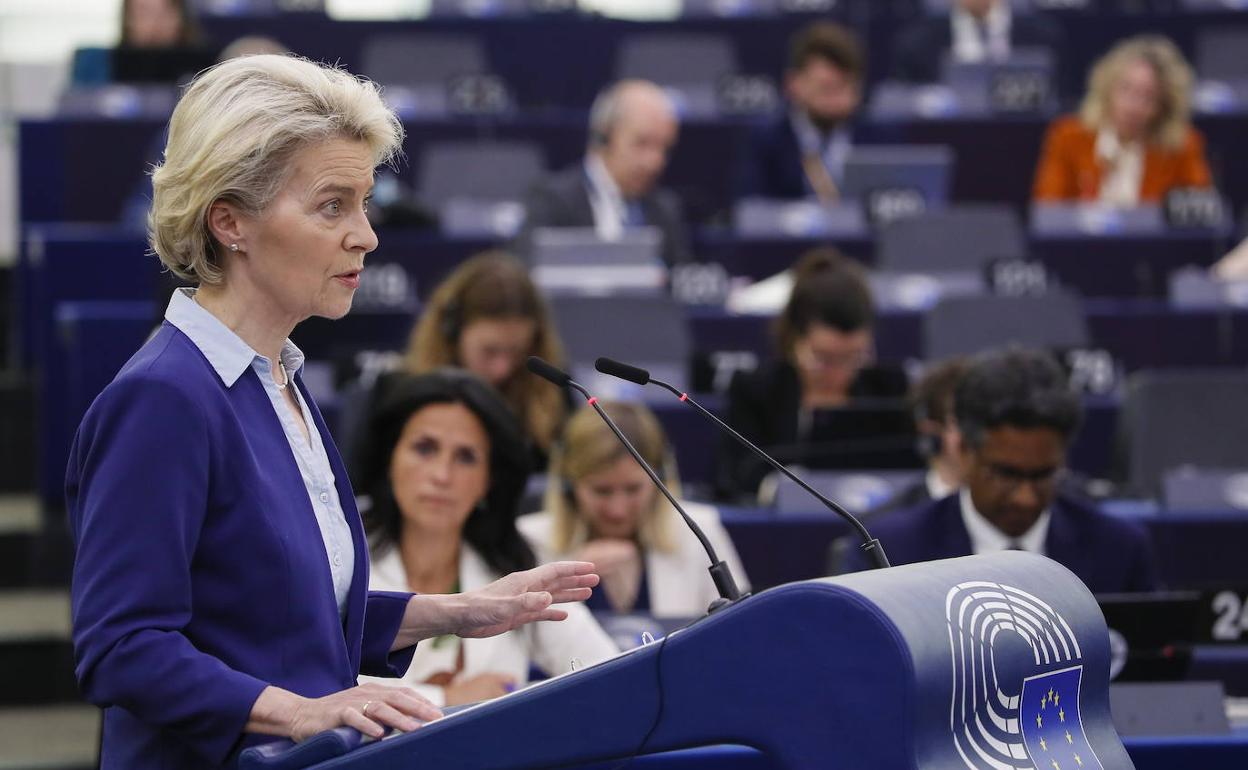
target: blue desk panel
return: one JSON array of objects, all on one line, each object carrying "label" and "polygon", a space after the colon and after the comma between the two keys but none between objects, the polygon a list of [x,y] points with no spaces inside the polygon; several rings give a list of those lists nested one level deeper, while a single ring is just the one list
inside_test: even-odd
[{"label": "blue desk panel", "polygon": [[[56,118],[19,121],[19,215],[23,223],[68,221],[117,222],[128,199],[143,188],[143,173],[158,157],[156,143],[165,119],[106,119]],[[1024,215],[1029,202],[1032,180],[1048,118],[1025,118],[1008,120],[929,120],[918,122],[862,122],[857,132],[861,143],[947,144],[955,150],[952,201],[1008,203]],[[663,183],[681,196],[689,222],[726,225],[733,202],[737,161],[746,150],[750,119],[737,117],[685,122]],[[435,141],[485,139],[532,141],[541,148],[551,169],[565,167],[583,156],[587,135],[585,112],[555,110],[526,115],[494,117],[409,120],[404,148],[408,161],[398,171],[410,183],[425,145]],[[1197,117],[1196,124],[1207,135],[1210,159],[1221,191],[1230,199],[1234,213],[1248,205],[1248,153],[1242,150],[1241,137],[1248,133],[1248,113]],[[1193,261],[1204,261],[1207,248],[1193,255]]]},{"label": "blue desk panel", "polygon": [[[141,233],[108,226],[62,224],[31,226],[24,231],[15,291],[21,302],[21,359],[26,366],[38,366],[46,349],[48,331],[55,303],[68,300],[154,300],[159,282],[159,263],[149,255]],[[1248,311],[1176,310],[1157,300],[1089,299],[1085,304],[1093,345],[1107,349],[1129,369],[1173,366],[1241,366],[1248,361]],[[396,263],[402,266],[423,298],[462,258],[491,244],[482,240],[448,240],[429,234],[382,230],[380,248],[369,258],[372,265]],[[689,315],[695,351],[704,355],[719,351],[749,351],[765,356],[771,351],[770,316],[733,316],[721,310],[692,308]],[[894,311],[882,314],[876,327],[876,348],[881,360],[899,362],[922,356],[921,316],[917,312]],[[1081,260],[1088,279],[1098,281],[1105,271],[1133,274],[1131,252],[1140,239],[1108,239],[1095,246],[1105,255],[1103,269],[1082,258],[1054,255],[1054,268],[1075,270]],[[379,337],[353,341],[350,334],[330,328],[302,331],[304,336],[319,338],[329,347],[356,344],[375,349],[405,337],[411,318],[405,313],[390,317],[396,328],[382,332],[383,318],[374,319]],[[744,257],[750,242],[730,244],[720,236],[715,246],[742,264],[767,260],[766,254]],[[1138,262],[1157,276],[1166,268]],[[312,344],[309,354],[330,357]],[[784,268],[779,261],[759,273]],[[766,242],[762,248],[771,249],[775,242]],[[1192,244],[1176,236],[1175,242]],[[1185,259],[1175,258],[1172,267]]]},{"label": "blue desk panel", "polygon": [[[1123,742],[1137,770],[1175,770],[1179,768],[1197,767],[1203,770],[1241,770],[1248,765],[1248,735],[1241,731],[1227,736],[1205,736],[1193,738],[1124,738]],[[642,770],[780,770],[780,766],[766,755],[752,748],[736,746],[716,746],[638,757],[628,766]],[[582,766],[582,770],[615,770],[620,767],[620,762],[605,762]],[[849,768],[830,768],[827,770],[853,770]]]}]

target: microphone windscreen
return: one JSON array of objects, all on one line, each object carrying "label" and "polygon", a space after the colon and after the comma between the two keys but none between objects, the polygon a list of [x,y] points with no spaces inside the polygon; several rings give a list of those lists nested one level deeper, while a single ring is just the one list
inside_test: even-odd
[{"label": "microphone windscreen", "polygon": [[570,381],[570,375],[562,371],[541,358],[536,356],[530,356],[527,361],[527,367],[529,371],[558,386],[562,387],[567,385]]},{"label": "microphone windscreen", "polygon": [[647,385],[650,381],[650,373],[646,370],[604,357],[599,357],[595,363],[595,367],[598,372],[615,377],[641,385]]}]

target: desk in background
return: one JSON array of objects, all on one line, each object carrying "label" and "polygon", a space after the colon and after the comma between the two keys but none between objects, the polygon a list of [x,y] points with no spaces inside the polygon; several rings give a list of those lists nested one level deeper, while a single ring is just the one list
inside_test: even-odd
[{"label": "desk in background", "polygon": [[[1172,511],[1140,517],[1140,521],[1150,532],[1163,585],[1175,589],[1219,587],[1226,585],[1248,585],[1248,562],[1243,557],[1243,544],[1248,541],[1248,513],[1209,514]],[[754,586],[767,587],[826,574],[829,547],[833,540],[849,533],[848,525],[830,512],[776,515],[770,512],[747,509],[721,508],[721,516]]]},{"label": "desk in background", "polygon": [[[56,118],[18,122],[19,214],[21,222],[118,222],[127,201],[145,189],[143,174],[158,158],[155,150],[167,116],[128,119]],[[896,122],[863,121],[859,127],[860,143],[948,144],[955,151],[952,202],[1007,202],[1025,216],[1034,172],[1048,117],[1001,120],[940,119]],[[726,225],[734,198],[736,159],[746,150],[751,118],[731,117],[685,122],[662,183],[680,194],[690,223]],[[531,141],[541,148],[552,171],[574,163],[584,154],[587,114],[583,111],[552,110],[526,115],[407,120],[404,149],[408,162],[399,169],[400,177],[411,183],[424,146],[437,141],[481,139]],[[1248,113],[1199,116],[1195,124],[1206,134],[1211,164],[1220,173],[1216,181],[1236,213],[1248,205],[1248,152],[1241,151],[1241,138],[1248,133]]]},{"label": "desk in background", "polygon": [[[1198,767],[1202,770],[1242,770],[1248,763],[1248,730],[1241,729],[1225,736],[1167,737],[1126,737],[1123,742],[1137,770],[1172,770],[1183,767]],[[643,756],[634,760],[629,766],[644,770],[782,770],[763,753],[749,747],[725,745]],[[580,770],[612,770],[620,765],[618,761],[583,766]]]}]

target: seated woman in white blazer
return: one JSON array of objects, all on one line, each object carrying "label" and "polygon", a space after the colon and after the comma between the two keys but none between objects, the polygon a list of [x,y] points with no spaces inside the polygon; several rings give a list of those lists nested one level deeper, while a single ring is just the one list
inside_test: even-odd
[{"label": "seated woman in white blazer", "polygon": [[[691,617],[703,614],[718,595],[708,571],[709,561],[701,544],[598,415],[587,406],[572,416],[551,459],[545,511],[520,518],[519,528],[546,562],[572,555],[594,562],[602,581],[587,605],[592,609],[647,614],[656,617]],[[680,489],[674,462],[660,423],[648,408],[638,403],[604,402],[600,405],[609,413],[646,461],[655,467],[677,497]],[[687,513],[700,525],[721,559],[728,563],[742,591],[748,590],[748,581],[732,543],[713,506],[681,501]]]},{"label": "seated woman in white blazer", "polygon": [[[516,528],[516,513],[528,476],[529,453],[520,426],[499,396],[487,385],[467,372],[443,368],[421,376],[397,375],[388,379],[371,410],[354,470],[356,489],[370,498],[363,517],[370,541],[370,586],[375,590],[399,590],[427,594],[455,593],[487,585],[505,573],[536,565],[534,553]],[[531,662],[552,676],[570,670],[573,658],[587,666],[615,655],[618,649],[583,604],[566,604],[567,620],[557,623],[536,623],[489,638],[440,637],[419,646],[402,681],[439,705],[457,705],[496,697],[526,684]]]}]

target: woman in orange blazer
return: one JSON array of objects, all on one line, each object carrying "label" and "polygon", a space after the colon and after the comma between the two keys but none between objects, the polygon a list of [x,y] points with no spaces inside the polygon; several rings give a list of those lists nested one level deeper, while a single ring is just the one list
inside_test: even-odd
[{"label": "woman in orange blazer", "polygon": [[1034,182],[1033,201],[1039,203],[1068,202],[1094,202],[1125,207],[1158,202],[1171,188],[1211,186],[1211,175],[1205,159],[1203,138],[1190,122],[1192,71],[1175,45],[1163,36],[1139,36],[1119,43],[1094,66],[1079,114],[1058,118],[1049,128]]}]

